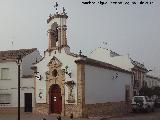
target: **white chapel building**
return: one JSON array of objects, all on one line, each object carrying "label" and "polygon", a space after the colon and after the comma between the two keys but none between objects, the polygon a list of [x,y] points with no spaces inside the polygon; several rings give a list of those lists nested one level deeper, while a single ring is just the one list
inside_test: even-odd
[{"label": "white chapel building", "polygon": [[[111,107],[113,111],[121,107],[121,109],[126,109],[127,105],[126,102],[129,101],[132,96],[132,74],[131,72],[112,65],[105,62],[89,58],[81,53],[77,54],[71,52],[69,47],[67,43],[67,36],[66,38],[67,27],[66,22],[68,17],[64,10],[62,13],[57,12],[49,17],[47,21],[48,25],[48,48],[44,53],[44,57],[39,61],[33,64],[32,69],[34,70],[35,82],[34,86],[35,90],[35,107],[33,108],[33,112],[39,114],[60,114],[65,116],[69,116],[72,114],[76,117],[82,117],[87,115],[100,114],[107,112],[109,107]],[[107,108],[106,106],[107,103],[115,103],[113,104],[109,104]],[[99,111],[96,110],[98,106]]]}]

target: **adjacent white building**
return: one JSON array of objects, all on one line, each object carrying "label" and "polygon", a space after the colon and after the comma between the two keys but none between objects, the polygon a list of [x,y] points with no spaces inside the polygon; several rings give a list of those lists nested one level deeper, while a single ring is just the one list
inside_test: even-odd
[{"label": "adjacent white building", "polygon": [[37,62],[41,57],[37,49],[35,48],[31,49],[24,49],[16,50],[0,51],[0,112],[4,112],[5,110],[14,111],[17,106],[18,102],[18,72],[17,59],[18,55],[21,55],[22,57],[21,68],[20,67],[21,87],[21,91],[20,104],[22,109],[23,107],[25,111],[32,111],[32,107],[34,106],[34,85],[33,72],[31,69],[32,63]]},{"label": "adjacent white building", "polygon": [[85,78],[85,104],[94,104],[98,103],[115,102],[126,101],[130,101],[133,95],[132,80],[132,72],[130,72],[121,68],[114,66],[110,64],[99,61],[93,59],[87,58],[83,59],[81,59],[76,61],[76,63],[80,63],[86,65],[84,66]]},{"label": "adjacent white building", "polygon": [[88,56],[89,57],[93,59],[95,59],[101,61],[106,62],[121,68],[129,71],[133,73],[133,90],[134,88],[133,93],[134,95],[138,95],[139,94],[139,90],[142,88],[144,81],[144,79],[145,75],[148,71],[144,65],[145,64],[138,63],[140,62],[135,61],[128,56],[130,55],[120,55],[117,53],[105,48],[100,48],[102,47],[98,48],[92,51]]},{"label": "adjacent white building", "polygon": [[146,75],[144,81],[145,81],[145,85],[150,88],[155,87],[160,87],[160,78],[149,75]]}]

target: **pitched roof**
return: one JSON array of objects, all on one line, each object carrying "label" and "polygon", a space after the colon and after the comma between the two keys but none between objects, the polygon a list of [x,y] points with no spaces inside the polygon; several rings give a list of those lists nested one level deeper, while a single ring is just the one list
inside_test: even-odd
[{"label": "pitched roof", "polygon": [[14,59],[12,60],[17,59],[18,55],[21,55],[22,58],[35,51],[36,49],[37,51],[37,48],[33,48],[31,49],[26,49],[12,50],[4,51],[0,51],[0,58],[1,60],[10,59]]},{"label": "pitched roof", "polygon": [[104,68],[110,69],[111,70],[115,70],[121,72],[127,73],[131,74],[132,72],[129,71],[121,68],[108,63],[103,62],[89,58],[84,58],[86,59],[80,59],[75,61],[76,63],[87,64],[93,66]]},{"label": "pitched roof", "polygon": [[138,61],[133,61],[135,60],[130,59],[132,64],[135,66],[136,66],[146,71],[147,72],[148,71],[146,67],[145,68],[144,64],[139,63]]}]

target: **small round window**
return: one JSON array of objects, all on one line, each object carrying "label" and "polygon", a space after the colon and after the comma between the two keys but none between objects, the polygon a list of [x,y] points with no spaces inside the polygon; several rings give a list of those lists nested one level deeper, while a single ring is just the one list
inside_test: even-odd
[{"label": "small round window", "polygon": [[56,69],[55,68],[52,72],[52,75],[55,77],[57,77],[58,73]]}]

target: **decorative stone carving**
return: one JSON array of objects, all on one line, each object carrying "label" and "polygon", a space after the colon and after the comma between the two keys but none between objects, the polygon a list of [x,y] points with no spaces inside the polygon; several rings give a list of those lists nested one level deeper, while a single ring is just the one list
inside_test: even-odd
[{"label": "decorative stone carving", "polygon": [[61,66],[63,64],[55,57],[53,57],[48,64],[48,67],[51,68],[57,68]]},{"label": "decorative stone carving", "polygon": [[68,81],[64,83],[67,85],[68,89],[68,98],[67,102],[70,103],[75,103],[75,96],[73,91],[74,85],[75,87],[75,83],[72,79],[72,81]]}]

